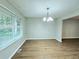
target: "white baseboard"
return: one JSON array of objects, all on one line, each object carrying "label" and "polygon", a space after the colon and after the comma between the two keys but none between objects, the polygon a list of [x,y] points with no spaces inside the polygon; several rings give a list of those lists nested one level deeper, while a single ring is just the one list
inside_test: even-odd
[{"label": "white baseboard", "polygon": [[59,40],[55,39],[59,42],[62,43],[62,40]]},{"label": "white baseboard", "polygon": [[57,39],[55,38],[28,38],[25,40],[44,40],[53,39]]},{"label": "white baseboard", "polygon": [[21,46],[23,45],[26,40],[25,40],[21,43],[22,44],[18,46],[18,47],[9,58],[9,59],[13,59],[12,58],[16,53]]},{"label": "white baseboard", "polygon": [[63,37],[63,39],[70,39],[73,38],[71,39],[79,38],[79,37]]},{"label": "white baseboard", "polygon": [[28,38],[25,40],[49,40],[47,39],[52,40],[54,39],[61,43],[62,41],[63,40],[58,40],[55,38]]}]

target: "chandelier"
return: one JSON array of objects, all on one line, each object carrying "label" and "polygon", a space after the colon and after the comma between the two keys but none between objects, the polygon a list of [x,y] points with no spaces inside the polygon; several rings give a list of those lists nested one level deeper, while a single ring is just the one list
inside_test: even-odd
[{"label": "chandelier", "polygon": [[43,21],[45,22],[49,22],[55,20],[50,16],[49,15],[49,9],[51,8],[47,8],[47,13],[46,17],[43,17]]}]

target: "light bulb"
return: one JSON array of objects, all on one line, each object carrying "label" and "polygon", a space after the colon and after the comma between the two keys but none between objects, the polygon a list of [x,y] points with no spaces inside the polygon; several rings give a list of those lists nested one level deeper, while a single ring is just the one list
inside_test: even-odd
[{"label": "light bulb", "polygon": [[47,21],[48,23],[50,20],[48,16]]},{"label": "light bulb", "polygon": [[51,17],[44,17],[43,19],[44,23],[46,20],[47,22],[55,20]]},{"label": "light bulb", "polygon": [[46,17],[44,17],[43,19],[44,23],[46,21]]},{"label": "light bulb", "polygon": [[52,17],[48,17],[47,20],[47,22],[52,21],[53,21]]},{"label": "light bulb", "polygon": [[49,21],[53,21],[54,19],[52,17],[48,17]]}]

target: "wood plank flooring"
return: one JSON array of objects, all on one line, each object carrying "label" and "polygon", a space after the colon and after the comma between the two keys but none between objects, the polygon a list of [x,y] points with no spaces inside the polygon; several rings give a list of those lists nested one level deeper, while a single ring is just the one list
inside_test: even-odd
[{"label": "wood plank flooring", "polygon": [[59,45],[59,43],[55,40],[27,40],[23,46],[22,45],[23,50],[19,53],[15,55],[12,59],[79,59],[79,40],[74,40],[76,39],[71,40],[73,39],[69,40],[65,39],[67,40],[63,40],[63,43]]}]

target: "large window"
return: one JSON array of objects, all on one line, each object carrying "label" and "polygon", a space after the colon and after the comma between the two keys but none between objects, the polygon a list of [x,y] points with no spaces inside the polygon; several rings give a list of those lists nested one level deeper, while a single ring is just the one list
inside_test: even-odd
[{"label": "large window", "polygon": [[3,7],[0,7],[0,47],[2,47],[2,46],[7,44],[4,44],[9,42],[10,44],[10,41],[14,40],[21,35],[21,19],[17,16],[8,10]]}]

